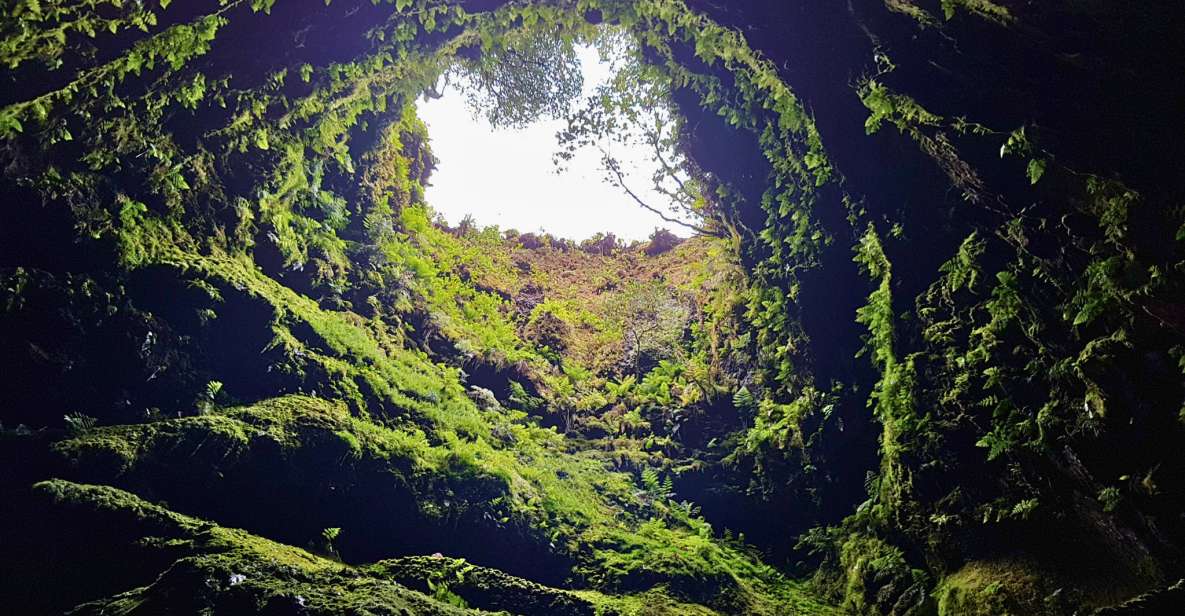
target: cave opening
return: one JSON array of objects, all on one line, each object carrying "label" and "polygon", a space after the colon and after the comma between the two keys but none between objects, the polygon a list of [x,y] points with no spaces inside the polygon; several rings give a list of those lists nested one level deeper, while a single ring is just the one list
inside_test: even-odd
[{"label": "cave opening", "polygon": [[[731,399],[738,388],[762,396],[754,348],[712,349],[710,338],[732,337],[744,318],[748,279],[740,263],[745,220],[754,220],[753,206],[727,189],[759,190],[755,171],[768,164],[761,147],[748,132],[707,116],[691,90],[677,88],[652,49],[645,52],[638,33],[600,22],[566,37],[547,30],[515,29],[488,49],[461,52],[416,102],[437,162],[424,194],[430,217],[463,245],[500,257],[517,270],[513,282],[489,272],[466,272],[478,286],[508,300],[523,338],[541,350],[561,378],[543,378],[496,358],[471,356],[462,362],[466,383],[491,400],[523,401],[545,426],[554,427],[585,448],[615,450],[614,468],[640,476],[654,465],[673,481],[670,497],[697,503],[719,536],[738,534],[761,549],[772,562],[789,563],[796,553],[784,537],[807,528],[821,513],[804,491],[779,495],[735,486],[744,471],[697,464],[697,458],[722,459],[729,454],[721,444],[735,425],[751,424],[759,412],[756,401]],[[860,479],[873,467],[870,457],[851,456],[829,469],[848,494],[834,499],[836,512],[865,496]],[[744,181],[722,181],[696,162],[694,141],[704,142],[703,130],[714,130],[710,153],[699,152],[710,164],[747,162]],[[873,434],[857,410],[847,421],[852,439],[867,440]],[[688,110],[695,114],[696,129],[686,127]]]},{"label": "cave opening", "polygon": [[[1109,606],[1128,611],[1179,600],[1185,533],[1182,511],[1185,291],[1182,129],[1182,13],[1169,3],[1039,3],[998,0],[750,0],[430,0],[13,2],[0,23],[0,264],[0,459],[16,470],[0,482],[0,600],[33,613],[345,613],[704,614],[1075,614]],[[136,567],[93,567],[134,558]]]},{"label": "cave opening", "polygon": [[[643,136],[636,121],[632,135],[591,135],[583,148],[569,148],[560,143],[559,134],[577,121],[576,112],[596,107],[591,97],[610,94],[621,71],[632,67],[619,65],[633,60],[624,35],[599,32],[594,43],[575,43],[574,48],[576,66],[566,72],[563,67],[572,60],[557,54],[543,58],[550,75],[537,75],[535,79],[568,80],[575,82],[564,91],[547,93],[559,99],[553,109],[520,125],[509,125],[483,109],[475,91],[478,87],[462,65],[450,69],[440,80],[441,93],[433,89],[418,100],[417,113],[426,123],[437,163],[426,191],[426,200],[445,223],[455,228],[468,219],[466,226],[495,226],[513,234],[528,232],[576,241],[587,239],[595,232],[610,234],[627,242],[646,240],[660,227],[687,238],[694,230],[665,220],[658,214],[679,216],[668,205],[671,197],[650,185],[662,170],[651,141],[662,138],[657,132]],[[605,162],[611,159],[623,172],[622,180],[647,204],[654,204],[659,213],[640,207],[608,172]],[[669,111],[656,109],[649,121],[669,123]]]}]

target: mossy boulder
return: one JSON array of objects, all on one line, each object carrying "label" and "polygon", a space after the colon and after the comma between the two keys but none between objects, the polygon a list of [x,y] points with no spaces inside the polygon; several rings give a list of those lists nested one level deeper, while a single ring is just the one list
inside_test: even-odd
[{"label": "mossy boulder", "polygon": [[459,616],[481,612],[443,603],[384,579],[365,576],[347,568],[341,568],[312,572],[284,565],[272,560],[260,560],[234,551],[226,553],[179,559],[150,585],[78,606],[70,614],[76,616],[127,616],[206,613],[333,616],[347,614],[362,616]]},{"label": "mossy boulder", "polygon": [[[323,614],[395,614],[458,615],[470,612],[439,602],[386,579],[294,547],[176,513],[115,488],[52,480],[34,485],[28,505],[42,519],[37,536],[30,538],[35,550],[5,555],[5,563],[21,563],[4,594],[32,613],[60,611],[80,602],[73,614],[195,614],[212,610],[216,613]],[[12,593],[21,582],[29,584],[23,596]],[[43,582],[53,578],[52,588]]]},{"label": "mossy boulder", "polygon": [[1014,559],[987,561],[972,561],[943,579],[935,591],[939,616],[1014,616],[1048,614],[1053,615],[1066,613],[1059,604],[1056,583],[1032,561]]},{"label": "mossy boulder", "polygon": [[594,616],[597,612],[594,603],[569,591],[559,590],[508,575],[498,570],[473,565],[463,560],[436,556],[416,556],[382,561],[366,568],[368,572],[425,593],[448,593],[461,598],[468,604],[490,610],[503,610],[524,616]]}]

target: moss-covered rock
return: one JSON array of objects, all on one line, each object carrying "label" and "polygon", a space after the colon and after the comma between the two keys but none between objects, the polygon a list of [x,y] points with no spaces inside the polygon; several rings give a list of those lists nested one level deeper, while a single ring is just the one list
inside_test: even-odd
[{"label": "moss-covered rock", "polygon": [[[497,521],[510,514],[501,501],[510,490],[505,479],[483,469],[447,446],[432,445],[419,430],[394,430],[350,415],[344,405],[305,396],[290,396],[230,410],[146,424],[100,428],[53,445],[70,476],[82,481],[113,484],[165,502],[179,511],[210,518],[300,546],[318,540],[325,526],[344,529],[335,546],[348,561],[363,562],[404,554],[442,551],[529,573],[550,566],[563,572],[567,562],[533,535]],[[461,523],[464,533],[449,527]],[[562,581],[562,575],[544,579]]]},{"label": "moss-covered rock", "polygon": [[[63,609],[76,602],[85,602],[73,614],[192,614],[214,609],[214,613],[411,614],[461,614],[466,612],[335,561],[246,533],[179,514],[114,488],[51,480],[33,486],[32,504],[47,523],[36,544],[42,551],[41,559],[19,558],[19,554],[5,553],[6,562],[34,563],[44,568],[23,572],[20,579],[35,586],[26,603],[33,611]],[[55,579],[55,591],[37,580]]]},{"label": "moss-covered rock", "polygon": [[1056,582],[1050,579],[1049,572],[1043,572],[1032,562],[1018,560],[973,561],[942,580],[935,591],[939,616],[1013,616],[1067,613],[1054,594],[1057,588],[1050,585]]},{"label": "moss-covered rock", "polygon": [[[722,613],[697,604],[686,603],[672,597],[669,589],[659,586],[643,592],[630,595],[614,596],[591,592],[583,592],[579,593],[597,606],[598,616],[716,616]],[[785,605],[786,613],[805,616],[812,616],[810,611],[798,611],[790,605]]]},{"label": "moss-covered rock", "polygon": [[384,579],[364,576],[343,568],[312,573],[234,551],[226,553],[178,559],[150,585],[78,606],[70,614],[80,616],[142,616],[162,614],[187,614],[210,613],[338,616],[344,614],[363,616],[397,615],[454,616],[481,613],[461,606],[441,602]]},{"label": "moss-covered rock", "polygon": [[[548,584],[584,583],[606,591],[636,593],[661,584],[677,597],[728,612],[779,613],[782,603],[795,602],[821,612],[826,609],[809,598],[810,594],[735,547],[717,542],[708,523],[671,503],[637,503],[632,482],[590,458],[566,453],[538,437],[555,433],[510,422],[506,429],[516,434],[513,451],[501,452],[457,440],[433,443],[418,429],[388,427],[351,414],[345,405],[306,396],[287,396],[247,406],[146,424],[97,428],[53,445],[66,473],[82,481],[112,484],[167,503],[173,509],[238,527],[293,545],[326,548],[321,532],[327,527],[339,528],[331,548],[349,562],[369,562],[390,557],[439,552]],[[569,596],[544,593],[532,601],[552,609],[585,610]],[[487,598],[493,607],[506,606],[506,593]],[[485,597],[477,587],[467,599]]]},{"label": "moss-covered rock", "polygon": [[[555,589],[461,560],[436,555],[391,559],[365,566],[352,566],[290,546],[174,512],[117,488],[51,480],[34,485],[29,503],[43,519],[36,542],[42,555],[37,567],[5,580],[4,593],[12,605],[36,612],[62,611],[76,605],[69,613],[90,616],[219,613],[448,616],[492,612],[524,615],[591,616],[711,616],[720,612],[676,599],[662,586],[638,594],[617,596],[594,592]],[[790,600],[781,613],[801,615],[830,614]],[[52,593],[35,582],[53,575],[60,590]],[[19,583],[33,584],[33,591],[23,598],[11,591]],[[5,552],[5,563],[35,561]]]},{"label": "moss-covered rock", "polygon": [[525,616],[592,616],[597,613],[594,603],[570,591],[558,590],[508,575],[498,570],[473,565],[463,560],[436,556],[416,556],[382,561],[366,567],[367,571],[377,576],[393,580],[403,585],[431,595],[460,597],[469,605],[492,611],[502,610]]}]

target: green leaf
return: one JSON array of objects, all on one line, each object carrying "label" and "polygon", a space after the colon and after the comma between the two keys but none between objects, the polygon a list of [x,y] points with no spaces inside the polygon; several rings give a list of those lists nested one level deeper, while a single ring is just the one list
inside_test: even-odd
[{"label": "green leaf", "polygon": [[1091,299],[1084,304],[1076,315],[1073,321],[1073,326],[1087,325],[1104,312],[1104,303],[1096,299]]},{"label": "green leaf", "polygon": [[139,223],[142,219],[144,214],[148,212],[146,204],[130,199],[125,198],[119,214],[120,221],[126,226],[133,226]]},{"label": "green leaf", "polygon": [[1003,158],[1010,154],[1029,152],[1031,147],[1025,133],[1025,127],[1022,126],[1012,132],[1000,149],[999,156]]},{"label": "green leaf", "polygon": [[1033,159],[1028,162],[1027,173],[1031,184],[1034,185],[1038,182],[1045,173],[1046,165],[1046,161],[1041,159]]},{"label": "green leaf", "polygon": [[23,126],[17,117],[15,113],[0,116],[0,135],[10,135],[23,132]]}]

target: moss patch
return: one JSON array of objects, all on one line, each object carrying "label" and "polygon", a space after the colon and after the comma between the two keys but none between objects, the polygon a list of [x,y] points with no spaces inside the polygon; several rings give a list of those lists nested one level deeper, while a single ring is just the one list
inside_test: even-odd
[{"label": "moss patch", "polygon": [[567,453],[559,435],[528,423],[521,413],[487,411],[487,422],[508,436],[503,442],[470,441],[452,435],[436,441],[417,428],[388,427],[351,414],[345,405],[306,396],[288,396],[241,407],[143,425],[100,428],[53,446],[75,474],[87,481],[110,482],[165,501],[181,511],[215,519],[298,546],[320,537],[323,525],[343,529],[335,544],[347,561],[360,562],[413,553],[444,552],[547,583],[582,582],[610,592],[635,592],[663,584],[679,597],[728,611],[776,613],[779,606],[794,600],[825,614],[807,593],[739,549],[715,540],[710,526],[689,511],[665,502],[640,503],[635,496],[636,485],[628,475],[608,471],[593,455]]},{"label": "moss patch", "polygon": [[524,616],[593,616],[596,612],[594,603],[570,591],[558,590],[508,575],[498,570],[475,566],[463,560],[436,556],[384,560],[366,568],[368,572],[431,595],[460,598],[469,605],[492,611],[503,610]]},{"label": "moss patch", "polygon": [[[351,566],[239,530],[227,528],[172,511],[115,488],[52,480],[36,484],[32,493],[42,512],[56,520],[119,540],[112,545],[133,543],[141,548],[138,560],[154,563],[158,572],[142,585],[135,585],[136,577],[127,577],[87,598],[70,614],[120,616],[175,613],[372,614],[456,615],[494,611],[524,615],[625,616],[710,615],[724,613],[676,599],[666,587],[657,587],[638,594],[615,596],[592,591],[567,591],[548,587],[457,559],[431,555],[392,559],[365,566]],[[53,565],[67,577],[93,573],[90,567],[79,567],[79,550],[61,552]],[[793,599],[781,604],[776,613],[809,615],[833,613]],[[118,555],[106,552],[106,543],[96,543],[86,555],[109,562]]]},{"label": "moss patch", "polygon": [[[91,533],[138,545],[143,556],[163,567],[151,583],[137,588],[114,588],[123,591],[102,599],[92,599],[74,610],[75,614],[124,614],[201,613],[211,609],[216,613],[398,614],[402,613],[447,615],[469,613],[436,601],[385,579],[371,577],[352,567],[238,530],[226,528],[170,511],[115,488],[53,480],[36,484],[33,495],[46,506],[45,513],[70,524],[91,528]],[[99,553],[107,544],[99,541],[81,552],[60,552],[56,568],[66,585],[71,577],[92,575],[94,570],[80,564],[92,559],[114,563],[121,554]],[[134,584],[134,576],[122,581]]]},{"label": "moss patch", "polygon": [[935,592],[940,616],[1013,616],[1062,613],[1054,600],[1044,601],[1057,588],[1050,588],[1047,575],[1028,562],[1012,560],[971,562],[942,580]]}]

